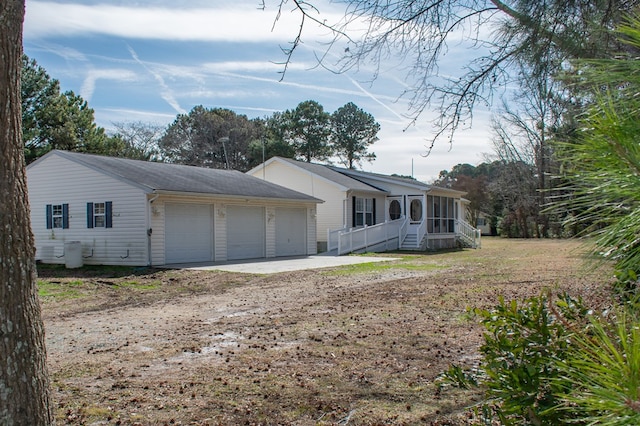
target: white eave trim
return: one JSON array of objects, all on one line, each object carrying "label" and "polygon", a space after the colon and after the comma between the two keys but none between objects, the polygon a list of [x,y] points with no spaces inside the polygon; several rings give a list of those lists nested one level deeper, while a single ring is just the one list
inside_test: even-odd
[{"label": "white eave trim", "polygon": [[308,199],[298,199],[269,197],[261,197],[226,194],[204,193],[194,192],[174,191],[164,190],[156,190],[155,192],[160,195],[181,197],[204,198],[217,199],[215,200],[223,201],[227,200],[231,202],[245,201],[246,202],[252,201],[253,202],[271,202],[297,204],[319,204],[324,203],[324,201],[316,198]]}]

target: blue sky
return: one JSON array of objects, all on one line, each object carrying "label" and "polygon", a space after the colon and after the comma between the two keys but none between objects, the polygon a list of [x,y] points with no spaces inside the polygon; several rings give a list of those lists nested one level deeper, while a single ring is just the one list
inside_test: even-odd
[{"label": "blue sky", "polygon": [[[63,90],[72,90],[83,97],[95,111],[97,124],[108,129],[116,122],[140,121],[168,125],[181,113],[187,113],[195,106],[228,108],[251,118],[269,116],[274,112],[294,108],[300,102],[311,99],[320,102],[329,113],[351,101],[373,115],[381,125],[380,140],[370,148],[378,157],[374,162],[362,164],[364,170],[380,173],[412,174],[420,180],[431,181],[441,171],[460,163],[478,164],[484,160],[483,153],[491,153],[488,110],[476,111],[472,129],[457,133],[451,146],[444,142],[438,144],[428,157],[423,156],[433,132],[430,111],[423,114],[417,124],[409,127],[407,100],[397,98],[404,91],[406,71],[401,63],[391,61],[381,64],[379,77],[371,83],[373,69],[362,66],[358,72],[336,74],[317,66],[313,55],[324,51],[324,43],[331,39],[326,30],[310,24],[306,25],[303,42],[281,82],[284,56],[281,50],[295,37],[299,23],[297,14],[285,9],[276,23],[277,1],[265,0],[266,10],[259,10],[260,0],[176,0],[102,1],[64,2],[27,0],[24,39],[24,52],[46,69],[50,76],[59,80]],[[339,5],[319,0],[314,3],[330,21],[342,17]],[[456,73],[455,64],[442,65],[441,72]],[[469,54],[461,50],[449,56],[460,59]]]}]

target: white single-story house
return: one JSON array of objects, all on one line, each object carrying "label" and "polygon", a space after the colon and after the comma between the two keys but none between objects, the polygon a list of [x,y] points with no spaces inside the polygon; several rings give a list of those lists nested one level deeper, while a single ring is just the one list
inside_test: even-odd
[{"label": "white single-story house", "polygon": [[71,249],[79,250],[84,264],[147,266],[200,262],[221,262],[231,260],[317,254],[316,212],[319,199],[239,172],[101,156],[54,150],[28,166],[27,175],[32,227],[36,243],[36,260],[46,263],[66,263]]},{"label": "white single-story house", "polygon": [[320,251],[337,249],[340,254],[352,251],[378,251],[392,249],[422,250],[448,248],[464,245],[472,247],[479,247],[479,232],[465,221],[465,208],[464,192],[429,185],[413,179],[365,172],[328,165],[303,162],[281,157],[274,157],[246,173],[253,176],[320,199],[325,202],[317,207],[317,239]]}]

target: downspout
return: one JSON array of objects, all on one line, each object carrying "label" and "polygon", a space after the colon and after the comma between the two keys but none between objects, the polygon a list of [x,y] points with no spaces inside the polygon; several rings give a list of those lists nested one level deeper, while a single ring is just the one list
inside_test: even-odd
[{"label": "downspout", "polygon": [[147,241],[148,257],[148,267],[152,267],[151,239],[152,231],[151,223],[152,219],[152,212],[152,203],[159,197],[159,193],[155,193],[153,197],[149,199],[148,212],[147,210],[148,216]]},{"label": "downspout", "polygon": [[349,223],[348,216],[349,200],[351,199],[351,195],[352,191],[348,190],[347,189],[345,199],[343,199],[342,217],[343,221],[343,229],[345,229],[350,228]]}]

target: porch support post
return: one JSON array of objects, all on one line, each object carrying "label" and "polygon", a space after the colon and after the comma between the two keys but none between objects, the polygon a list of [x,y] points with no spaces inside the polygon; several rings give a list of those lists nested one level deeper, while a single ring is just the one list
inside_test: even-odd
[{"label": "porch support post", "polygon": [[[427,200],[426,193],[423,193],[422,198],[422,220],[426,225],[427,204]],[[425,231],[426,233],[426,228]]]}]

